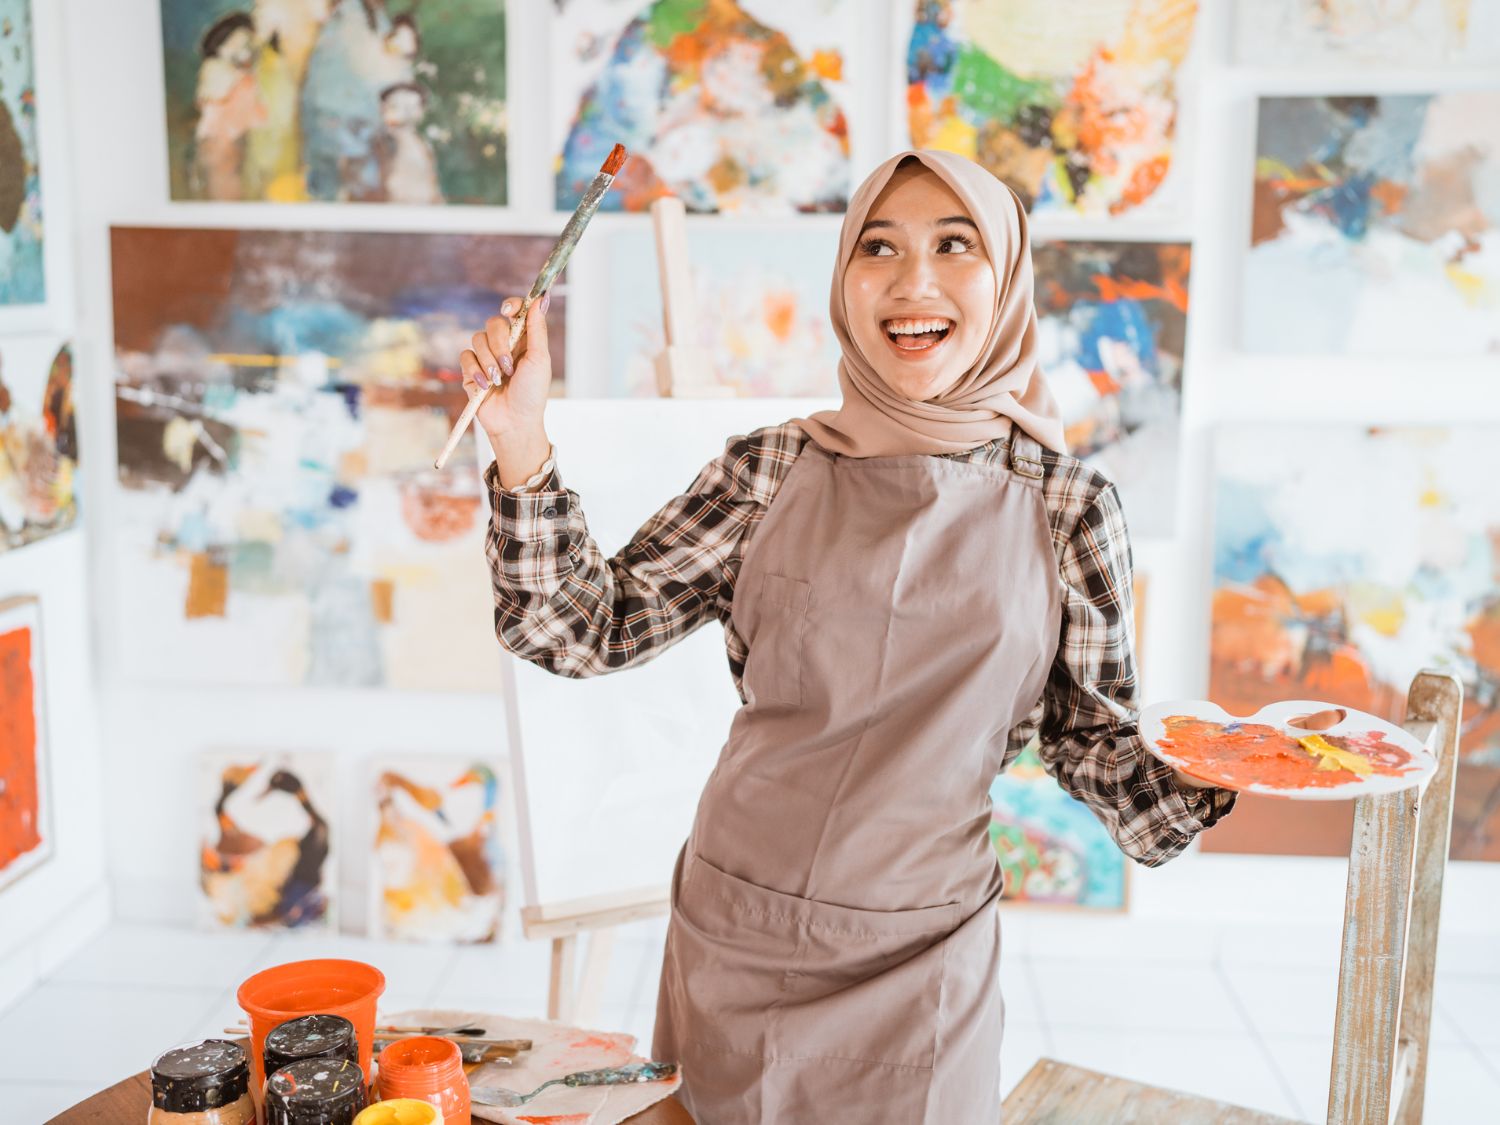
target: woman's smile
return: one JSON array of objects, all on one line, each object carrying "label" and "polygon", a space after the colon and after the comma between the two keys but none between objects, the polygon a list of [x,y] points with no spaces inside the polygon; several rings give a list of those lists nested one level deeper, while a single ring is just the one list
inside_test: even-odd
[{"label": "woman's smile", "polygon": [[952,334],[955,324],[954,320],[944,317],[900,317],[882,322],[882,328],[891,346],[900,358],[907,360],[931,358]]}]

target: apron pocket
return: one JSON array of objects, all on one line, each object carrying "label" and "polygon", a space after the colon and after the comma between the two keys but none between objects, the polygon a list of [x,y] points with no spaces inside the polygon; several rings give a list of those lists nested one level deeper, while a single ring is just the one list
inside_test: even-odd
[{"label": "apron pocket", "polygon": [[678,1032],[712,1050],[756,1054],[768,1060],[827,1059],[926,1070],[933,1068],[943,990],[943,943],[962,918],[959,904],[898,911],[871,911],[820,902],[768,889],[731,875],[695,855],[689,859],[675,920],[679,997],[690,1010]]},{"label": "apron pocket", "polygon": [[776,702],[794,706],[802,703],[801,671],[803,639],[812,585],[806,581],[767,572],[764,576],[759,596],[759,622],[747,663],[746,678],[758,701]]}]

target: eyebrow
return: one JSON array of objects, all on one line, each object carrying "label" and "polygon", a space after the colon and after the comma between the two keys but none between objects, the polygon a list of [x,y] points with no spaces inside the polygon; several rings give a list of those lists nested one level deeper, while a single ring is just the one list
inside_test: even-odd
[{"label": "eyebrow", "polygon": [[[935,220],[931,225],[935,227],[951,224],[966,225],[977,232],[978,228],[974,221],[967,216],[961,215],[954,215]],[[877,229],[894,228],[897,224],[889,220],[870,220],[865,223],[859,232],[861,237],[869,229]]]}]

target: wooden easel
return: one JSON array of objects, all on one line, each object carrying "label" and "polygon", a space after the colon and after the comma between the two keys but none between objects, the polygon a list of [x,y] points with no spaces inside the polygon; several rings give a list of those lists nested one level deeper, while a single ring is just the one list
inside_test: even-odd
[{"label": "wooden easel", "polygon": [[[548,1009],[548,1019],[587,1025],[595,1021],[613,947],[615,926],[666,914],[669,909],[669,890],[666,886],[543,906],[523,907],[522,914],[523,933],[530,940],[552,940]],[[577,955],[579,938],[587,932],[589,938],[580,978]]]},{"label": "wooden easel", "polygon": [[686,235],[685,208],[679,197],[665,196],[654,201],[651,205],[663,306],[666,347],[654,359],[657,390],[662,397],[727,397],[733,395],[733,390],[714,381],[711,358],[698,346],[698,308],[692,285]]},{"label": "wooden easel", "polygon": [[[1362,798],[1356,802],[1346,897],[1327,1119],[1328,1125],[1420,1125],[1423,1113],[1439,915],[1451,830],[1463,693],[1460,681],[1450,674],[1426,670],[1415,677],[1409,689],[1405,728],[1438,758],[1437,768],[1427,787]],[[1175,1091],[1149,1086],[1044,1058],[1038,1061],[1006,1099],[1002,1118],[1007,1124],[1067,1121],[1076,1125],[1104,1125],[1126,1120],[1225,1125],[1287,1125],[1286,1119]]]}]

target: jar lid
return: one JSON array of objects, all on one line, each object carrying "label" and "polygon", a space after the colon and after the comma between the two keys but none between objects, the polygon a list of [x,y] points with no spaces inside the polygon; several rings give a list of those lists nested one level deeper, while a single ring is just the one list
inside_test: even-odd
[{"label": "jar lid", "polygon": [[265,1105],[267,1125],[351,1125],[358,1112],[365,1107],[366,1097],[363,1072],[357,1064],[343,1059],[310,1059],[292,1063],[273,1074],[266,1084]]},{"label": "jar lid", "polygon": [[214,1109],[235,1104],[249,1089],[249,1068],[246,1053],[238,1044],[223,1039],[211,1039],[200,1043],[168,1050],[157,1058],[151,1068],[153,1106],[171,1112],[184,1113]]},{"label": "jar lid", "polygon": [[263,1055],[264,1073],[272,1074],[293,1062],[308,1059],[346,1058],[351,1061],[358,1060],[358,1044],[353,1024],[344,1017],[326,1014],[314,1014],[291,1019],[278,1025],[266,1036]]}]

